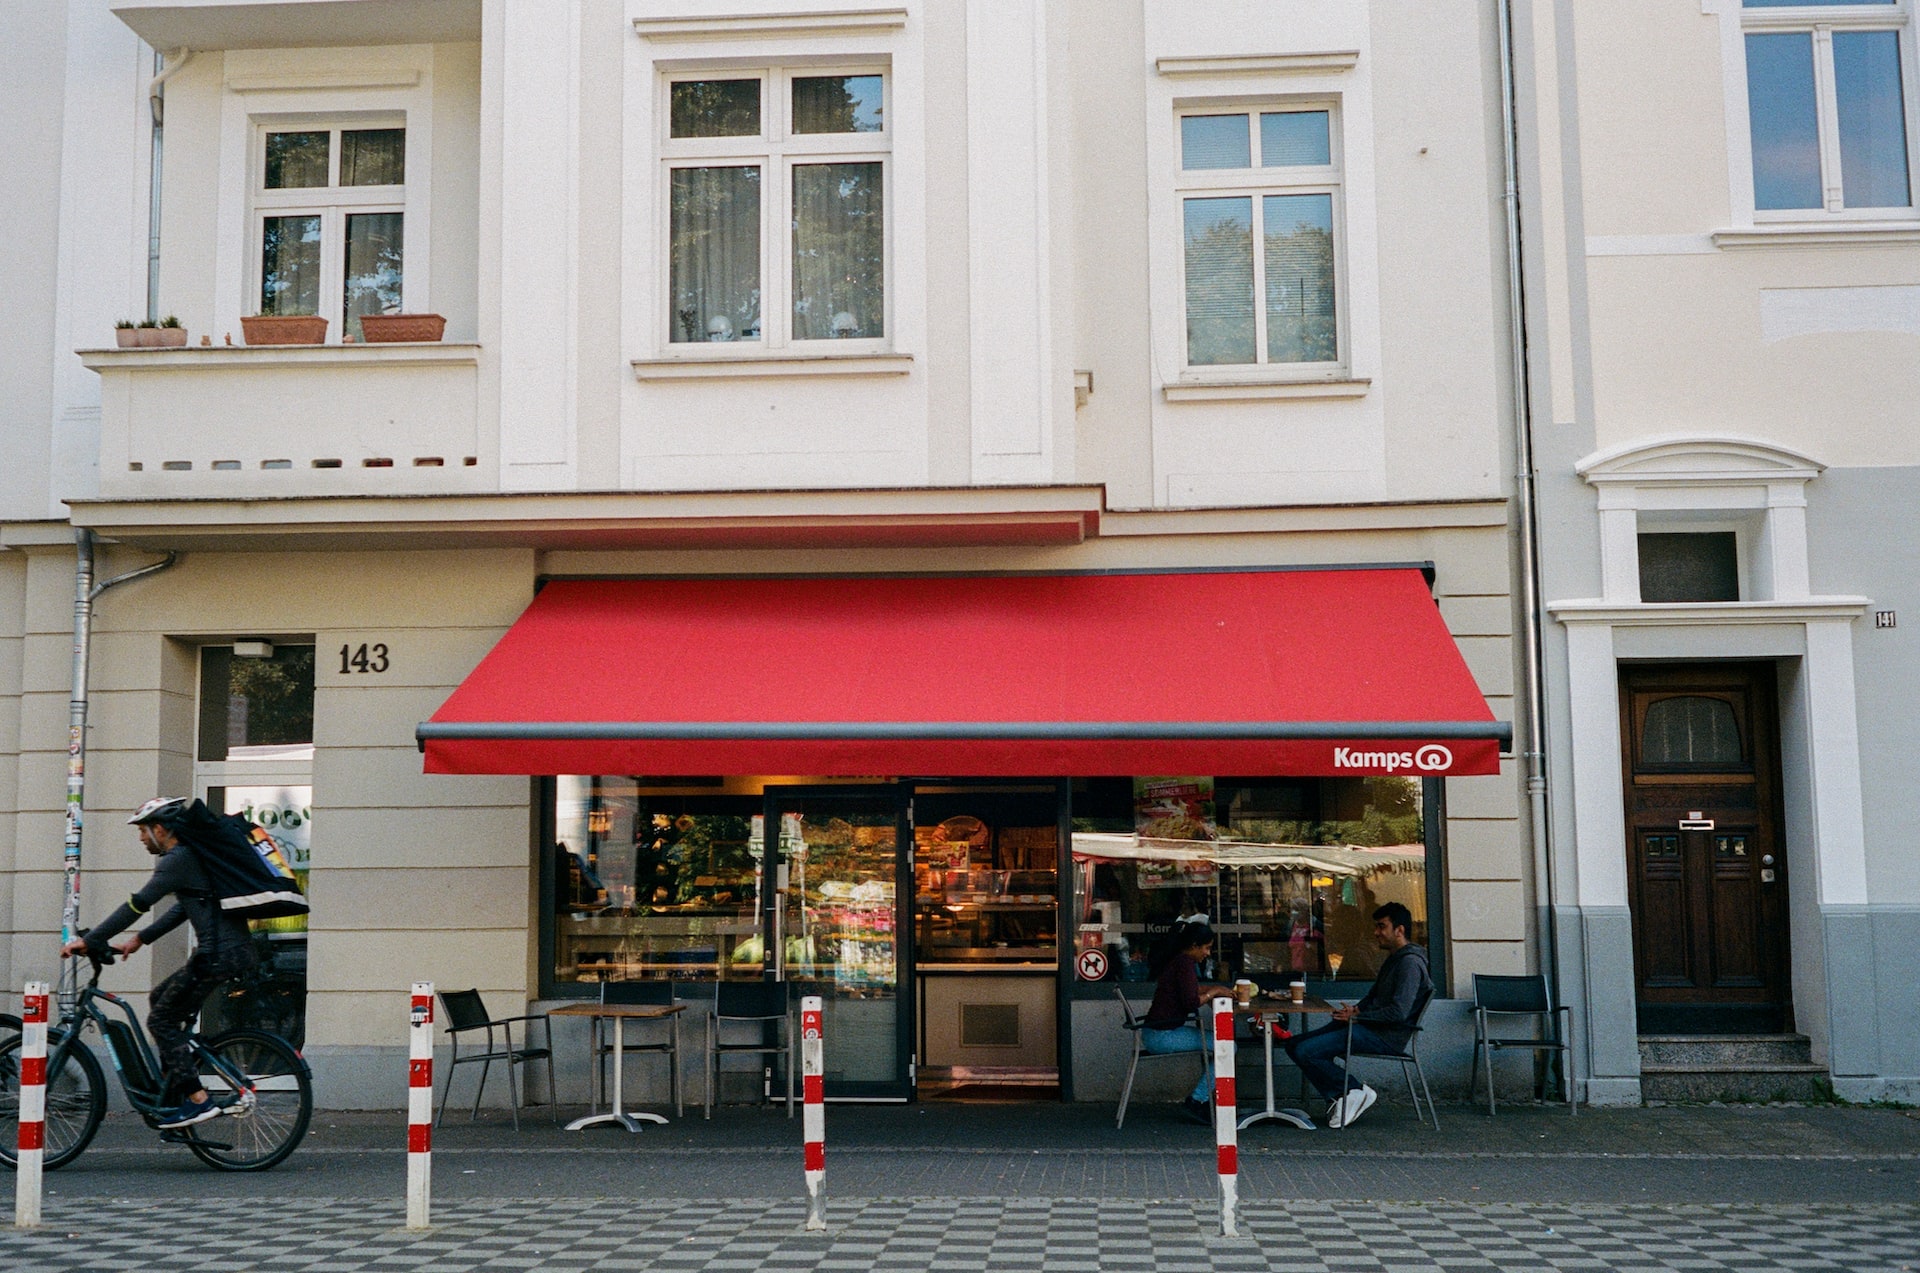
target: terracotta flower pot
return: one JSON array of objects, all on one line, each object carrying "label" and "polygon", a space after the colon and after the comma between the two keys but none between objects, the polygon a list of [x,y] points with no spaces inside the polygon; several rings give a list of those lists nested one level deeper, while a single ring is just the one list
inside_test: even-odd
[{"label": "terracotta flower pot", "polygon": [[362,315],[360,321],[365,342],[372,343],[415,342],[436,342],[442,339],[446,321],[442,315],[429,313]]},{"label": "terracotta flower pot", "polygon": [[263,345],[321,344],[325,342],[328,320],[319,316],[242,316],[243,338],[248,346]]},{"label": "terracotta flower pot", "polygon": [[132,348],[139,347],[140,330],[136,328],[115,328],[116,345],[120,348]]},{"label": "terracotta flower pot", "polygon": [[154,337],[151,342],[154,347],[171,348],[185,347],[188,342],[188,331],[183,327],[161,327],[163,328],[150,329]]}]

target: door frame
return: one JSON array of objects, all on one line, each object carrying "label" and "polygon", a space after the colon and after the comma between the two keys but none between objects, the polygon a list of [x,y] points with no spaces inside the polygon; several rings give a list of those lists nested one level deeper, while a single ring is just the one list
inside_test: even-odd
[{"label": "door frame", "polygon": [[[895,1033],[897,1064],[894,1079],[885,1082],[831,1083],[824,1092],[824,1099],[840,1102],[905,1103],[915,1099],[917,1059],[914,1048],[917,1005],[914,992],[912,936],[912,868],[910,855],[901,851],[902,842],[910,843],[909,784],[891,782],[846,784],[766,784],[762,794],[765,833],[762,870],[771,868],[773,885],[762,890],[761,935],[764,951],[777,951],[777,958],[769,959],[762,980],[786,982],[784,942],[776,944],[778,914],[786,899],[779,804],[784,800],[842,799],[892,803],[895,821],[894,876],[895,998],[896,1010]],[[791,1063],[798,1064],[797,1047]]]}]

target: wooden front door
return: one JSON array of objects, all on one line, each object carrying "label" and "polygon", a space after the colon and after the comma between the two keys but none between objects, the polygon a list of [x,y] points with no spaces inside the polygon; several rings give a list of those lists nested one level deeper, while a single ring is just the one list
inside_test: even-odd
[{"label": "wooden front door", "polygon": [[1644,1033],[1770,1032],[1790,1028],[1785,857],[1780,839],[1779,784],[1775,676],[1771,664],[1728,663],[1679,666],[1626,666],[1620,674],[1631,905],[1640,1029]]}]

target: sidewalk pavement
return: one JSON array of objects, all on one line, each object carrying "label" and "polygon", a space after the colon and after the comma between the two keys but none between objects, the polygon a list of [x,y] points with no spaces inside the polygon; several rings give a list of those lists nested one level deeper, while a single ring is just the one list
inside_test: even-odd
[{"label": "sidewalk pavement", "polygon": [[828,1234],[804,1234],[799,1121],[774,1108],[729,1107],[640,1132],[558,1130],[540,1108],[524,1112],[519,1133],[497,1112],[471,1124],[454,1112],[434,1140],[435,1227],[423,1235],[404,1232],[405,1130],[399,1115],[319,1113],[307,1142],[285,1165],[261,1177],[213,1173],[130,1118],[116,1115],[84,1156],[47,1179],[46,1226],[28,1233],[0,1228],[0,1268],[12,1273],[139,1267],[178,1269],[842,1269],[1094,1269],[1461,1270],[1533,1268],[1920,1271],[1920,1120],[1909,1111],[1837,1107],[1685,1107],[1584,1111],[1574,1120],[1560,1107],[1504,1107],[1497,1119],[1463,1106],[1441,1106],[1442,1130],[1420,1129],[1404,1104],[1385,1101],[1350,1131],[1304,1133],[1270,1122],[1241,1132],[1241,1237],[1222,1239],[1210,1133],[1180,1121],[1173,1107],[1137,1106],[1117,1132],[1110,1105],[830,1105],[827,1110]]}]

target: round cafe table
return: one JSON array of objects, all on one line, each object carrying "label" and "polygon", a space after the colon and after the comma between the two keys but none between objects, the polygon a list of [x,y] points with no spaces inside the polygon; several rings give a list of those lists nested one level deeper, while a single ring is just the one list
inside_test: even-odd
[{"label": "round cafe table", "polygon": [[1234,1012],[1235,1019],[1252,1018],[1262,1039],[1265,1076],[1265,1107],[1243,1117],[1237,1125],[1240,1130],[1266,1120],[1281,1121],[1302,1130],[1316,1130],[1316,1123],[1301,1109],[1279,1107],[1276,1102],[1273,1033],[1269,1019],[1295,1015],[1305,1017],[1331,1015],[1336,1006],[1325,1000],[1310,996],[1301,1002],[1294,1002],[1290,997],[1263,992],[1248,1004],[1235,1003]]}]

